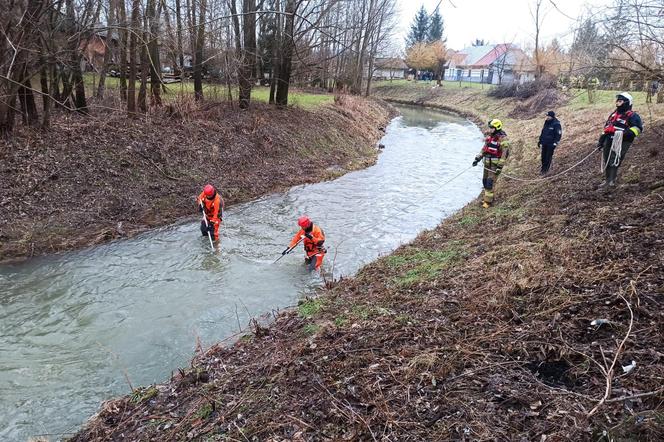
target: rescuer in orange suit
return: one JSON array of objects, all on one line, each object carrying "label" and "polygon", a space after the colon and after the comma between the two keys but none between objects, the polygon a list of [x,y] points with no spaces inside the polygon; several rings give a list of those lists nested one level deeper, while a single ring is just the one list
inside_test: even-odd
[{"label": "rescuer in orange suit", "polygon": [[282,256],[288,253],[295,247],[299,241],[303,239],[304,243],[305,259],[305,264],[307,264],[309,270],[319,270],[322,264],[323,258],[327,251],[324,246],[325,238],[324,232],[320,227],[316,225],[306,215],[299,217],[298,222],[300,229],[293,237],[287,249],[282,252]]},{"label": "rescuer in orange suit", "polygon": [[208,232],[212,233],[215,241],[219,239],[219,228],[222,221],[224,202],[217,190],[211,184],[207,184],[198,198],[199,210],[205,213],[208,221],[207,226],[204,220],[201,221],[201,232],[203,236],[207,236]]}]

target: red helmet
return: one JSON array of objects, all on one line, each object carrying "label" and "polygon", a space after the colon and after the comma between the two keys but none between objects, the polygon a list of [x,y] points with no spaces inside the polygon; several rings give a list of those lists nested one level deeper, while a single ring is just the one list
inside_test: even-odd
[{"label": "red helmet", "polygon": [[312,222],[308,216],[304,215],[298,218],[298,224],[301,228],[305,229],[309,227],[312,223]]},{"label": "red helmet", "polygon": [[204,190],[203,191],[206,197],[211,197],[213,196],[215,192],[215,188],[211,184],[207,184],[204,188]]}]

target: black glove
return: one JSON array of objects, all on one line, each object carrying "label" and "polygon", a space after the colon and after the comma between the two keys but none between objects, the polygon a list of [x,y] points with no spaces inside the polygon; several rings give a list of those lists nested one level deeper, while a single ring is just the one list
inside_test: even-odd
[{"label": "black glove", "polygon": [[291,249],[287,248],[281,253],[282,256],[286,255],[289,251]]},{"label": "black glove", "polygon": [[198,207],[199,208],[199,212],[202,213],[203,213],[204,209],[202,205],[200,203]]},{"label": "black glove", "polygon": [[625,130],[623,134],[623,139],[628,142],[633,142],[634,138],[635,140],[635,136],[634,132],[628,129],[629,130]]},{"label": "black glove", "polygon": [[501,174],[502,168],[503,167],[497,167],[495,171],[495,175],[498,176]]},{"label": "black glove", "polygon": [[541,148],[542,146],[541,142],[538,142],[537,145],[538,148]]},{"label": "black glove", "polygon": [[313,240],[313,236],[309,233],[305,233],[304,236],[310,240]]},{"label": "black glove", "polygon": [[599,138],[597,146],[597,150],[602,150],[603,147],[607,136],[607,134],[602,134]]},{"label": "black glove", "polygon": [[210,223],[208,223],[208,230],[210,233],[214,233],[214,223],[213,225],[210,221]]}]

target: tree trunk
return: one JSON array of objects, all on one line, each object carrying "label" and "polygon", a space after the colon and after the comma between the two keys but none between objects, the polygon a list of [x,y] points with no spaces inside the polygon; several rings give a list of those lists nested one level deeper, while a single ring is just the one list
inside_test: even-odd
[{"label": "tree trunk", "polygon": [[288,101],[289,85],[292,67],[292,57],[294,49],[294,24],[297,5],[296,0],[286,0],[285,9],[286,16],[281,55],[279,74],[279,81],[276,93],[275,101],[277,106],[284,107],[288,105]]},{"label": "tree trunk", "polygon": [[119,65],[120,73],[119,82],[121,99],[128,102],[127,68],[128,68],[127,55],[127,51],[129,35],[127,30],[128,26],[125,2],[124,0],[116,0],[118,22],[122,28],[119,31],[119,43],[118,47],[119,53]]},{"label": "tree trunk", "polygon": [[129,39],[129,80],[127,92],[127,109],[129,114],[133,116],[136,112],[136,62],[137,34],[140,30],[139,25],[139,20],[140,0],[133,0],[132,4],[131,21],[131,31]]},{"label": "tree trunk", "polygon": [[15,120],[15,116],[16,100],[17,96],[15,87],[12,84],[9,88],[10,92],[5,100],[0,101],[0,136],[6,137],[13,131]]},{"label": "tree trunk", "polygon": [[[71,78],[74,95],[74,107],[78,112],[87,113],[87,106],[81,66],[81,56],[78,49],[80,42],[80,38],[70,38],[68,50],[70,51],[70,60]],[[76,23],[76,19],[74,9],[73,0],[67,0],[66,5],[67,17],[71,24]]]},{"label": "tree trunk", "polygon": [[62,101],[62,97],[60,93],[59,82],[60,74],[56,60],[51,60],[51,86],[50,88],[51,92],[51,96],[55,103],[55,108],[60,108],[63,106],[59,103]]},{"label": "tree trunk", "polygon": [[96,95],[98,99],[103,99],[105,88],[105,81],[109,63],[110,63],[112,52],[112,34],[115,27],[115,5],[114,0],[109,0],[108,17],[108,27],[105,42],[105,49],[103,63],[100,72],[100,76]]},{"label": "tree trunk", "polygon": [[[269,104],[275,104],[275,93],[280,76],[279,75],[279,53],[278,49],[281,42],[281,14],[276,14],[275,21],[272,49],[272,59],[271,64],[272,68],[270,76]],[[275,0],[275,10],[280,12],[280,0]]]},{"label": "tree trunk", "polygon": [[83,113],[87,113],[87,106],[85,90],[81,68],[80,64],[81,60],[80,56],[75,56],[73,61],[74,66],[72,74],[72,79],[74,83],[75,91],[75,109],[79,112]]},{"label": "tree trunk", "polygon": [[183,82],[184,78],[184,58],[182,36],[182,25],[181,4],[180,0],[175,0],[176,11],[176,29],[177,47],[179,63],[180,70],[180,74]]},{"label": "tree trunk", "polygon": [[50,107],[51,99],[49,95],[48,76],[48,65],[46,59],[42,54],[40,57],[40,83],[42,94],[43,109],[42,122],[41,127],[44,129],[48,129],[50,126]]},{"label": "tree trunk", "polygon": [[207,0],[199,0],[200,9],[198,16],[198,26],[193,28],[196,29],[194,64],[193,72],[194,76],[194,84],[195,100],[198,101],[203,99],[202,75],[203,61],[203,48],[205,41],[205,21],[207,6]]},{"label": "tree trunk", "polygon": [[146,113],[147,111],[147,85],[149,68],[148,51],[148,19],[147,14],[144,14],[143,20],[142,43],[140,47],[140,75],[141,79],[139,88],[138,101],[138,107],[141,112]]},{"label": "tree trunk", "polygon": [[32,126],[39,124],[39,117],[36,106],[31,81],[27,67],[24,67],[23,74],[24,79],[19,87],[18,92],[19,101],[22,112],[23,123]]},{"label": "tree trunk", "polygon": [[243,20],[244,44],[242,54],[242,65],[240,70],[239,85],[239,108],[244,109],[249,107],[253,82],[253,76],[255,68],[256,36],[255,26],[256,27],[256,0],[243,0]]},{"label": "tree trunk", "polygon": [[148,50],[150,65],[151,99],[151,104],[155,106],[162,106],[161,95],[161,87],[159,47],[158,39],[159,31],[159,22],[158,17],[161,15],[155,11],[155,0],[149,0],[148,5],[149,39]]}]

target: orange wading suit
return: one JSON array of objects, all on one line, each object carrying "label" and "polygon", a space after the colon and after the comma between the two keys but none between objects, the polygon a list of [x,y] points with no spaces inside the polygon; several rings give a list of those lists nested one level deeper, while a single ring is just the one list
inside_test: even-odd
[{"label": "orange wading suit", "polygon": [[206,226],[205,221],[201,221],[201,231],[202,235],[207,236],[207,232],[213,233],[213,238],[215,241],[219,239],[219,228],[222,221],[224,205],[224,202],[219,193],[213,187],[211,192],[207,185],[202,193],[198,196],[199,208],[202,201],[204,207],[204,211],[210,227]]},{"label": "orange wading suit", "polygon": [[310,270],[319,270],[322,264],[323,259],[327,251],[324,246],[325,238],[324,231],[318,226],[313,224],[313,222],[307,218],[305,221],[302,216],[298,223],[301,228],[294,236],[289,244],[289,248],[293,248],[303,236],[304,238],[304,250],[306,255],[305,262]]}]

